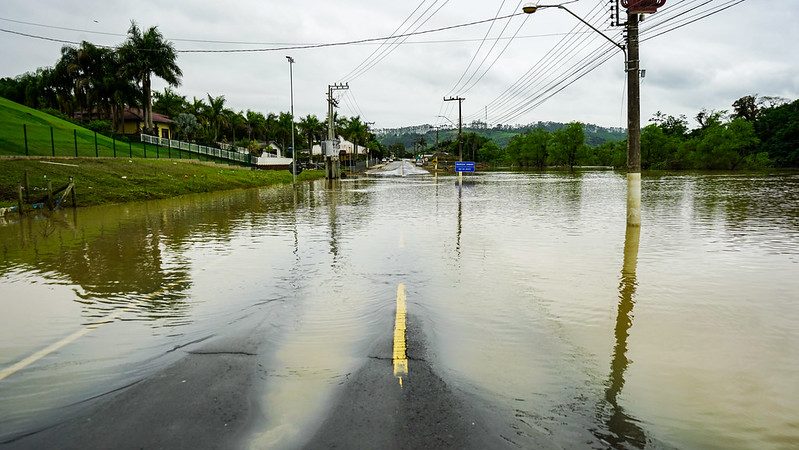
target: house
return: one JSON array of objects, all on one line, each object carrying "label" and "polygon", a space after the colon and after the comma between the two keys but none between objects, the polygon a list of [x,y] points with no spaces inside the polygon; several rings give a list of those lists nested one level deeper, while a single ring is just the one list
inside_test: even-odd
[{"label": "house", "polygon": [[[368,154],[368,148],[364,146],[355,144],[345,139],[339,135],[338,137],[339,143],[339,147],[340,151],[348,155],[354,154],[359,155],[364,155]],[[322,155],[322,149],[320,144],[314,144],[312,148],[312,155]]]},{"label": "house", "polygon": [[[117,132],[124,134],[131,135],[140,134],[144,128],[144,111],[139,108],[125,108],[123,115],[123,120]],[[174,122],[167,116],[154,112],[152,114],[153,122],[156,128],[158,137],[169,139],[173,138],[173,126]]]}]

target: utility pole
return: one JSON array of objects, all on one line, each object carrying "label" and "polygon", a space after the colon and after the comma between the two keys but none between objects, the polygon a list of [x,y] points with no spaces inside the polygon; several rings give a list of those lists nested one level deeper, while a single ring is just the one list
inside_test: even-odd
[{"label": "utility pole", "polygon": [[641,171],[640,148],[640,71],[639,48],[639,13],[628,10],[626,28],[627,61],[626,65],[628,92],[628,143],[627,166],[628,191],[627,204],[627,224],[640,226],[641,220],[640,212],[641,202]]},{"label": "utility pole", "polygon": [[297,172],[296,167],[295,139],[294,120],[294,111],[293,88],[293,69],[294,59],[290,56],[286,56],[289,63],[290,69],[290,92],[291,114],[291,135],[292,157],[292,166],[293,184],[296,185],[296,176]]},{"label": "utility pole", "polygon": [[326,167],[326,175],[327,179],[333,179],[338,178],[339,174],[338,158],[338,154],[331,154],[334,150],[333,142],[335,141],[334,116],[334,107],[337,106],[337,102],[333,97],[333,90],[345,90],[349,89],[348,83],[338,83],[328,86],[327,101],[328,99],[328,141],[324,147]]},{"label": "utility pole", "polygon": [[[640,226],[641,186],[640,137],[640,69],[639,46],[639,24],[642,14],[652,14],[665,4],[667,0],[609,0],[611,7],[611,25],[625,27],[625,45],[620,44],[563,5],[552,5],[538,6],[534,4],[528,4],[523,7],[523,12],[531,14],[540,9],[557,8],[565,11],[623,51],[625,58],[625,70],[627,75],[628,119],[627,183],[627,226]],[[620,6],[626,9],[627,19],[626,23],[621,23]]]},{"label": "utility pole", "polygon": [[[447,101],[458,101],[459,122],[458,123],[458,137],[459,157],[459,161],[463,161],[462,148],[462,137],[461,139],[462,131],[462,102],[466,99],[461,97],[446,97],[442,100]],[[459,184],[462,184],[462,172],[458,172],[458,176]]]},{"label": "utility pole", "polygon": [[[367,170],[369,166],[369,149],[370,148],[366,147],[366,166]],[[370,125],[374,125],[374,122],[364,122],[367,128],[367,136],[369,132],[369,127]]]}]

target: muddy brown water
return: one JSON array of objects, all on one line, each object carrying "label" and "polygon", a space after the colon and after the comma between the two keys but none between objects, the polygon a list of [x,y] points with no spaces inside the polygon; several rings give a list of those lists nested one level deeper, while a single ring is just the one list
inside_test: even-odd
[{"label": "muddy brown water", "polygon": [[625,227],[625,178],[614,172],[496,173],[470,176],[459,190],[452,177],[369,178],[227,192],[58,212],[49,217],[6,217],[0,229],[0,440],[55,420],[69,405],[140,379],[179,359],[184,348],[223,335],[249,317],[268,321],[271,330],[263,393],[264,419],[250,440],[253,447],[293,447],[328,415],[330,402],[349,374],[362,365],[371,342],[392,336],[397,285],[406,285],[408,314],[424,332],[429,363],[437,375],[468,398],[504,418],[495,431],[524,445],[526,435],[543,436],[554,444],[569,447],[788,448],[799,443],[799,191],[799,174],[668,174],[643,177],[642,228]]}]

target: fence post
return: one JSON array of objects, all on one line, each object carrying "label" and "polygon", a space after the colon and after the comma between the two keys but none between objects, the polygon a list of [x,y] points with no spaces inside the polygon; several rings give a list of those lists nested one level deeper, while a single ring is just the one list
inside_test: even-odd
[{"label": "fence post", "polygon": [[24,172],[23,184],[25,193],[25,202],[29,204],[30,195],[29,174],[27,168]]},{"label": "fence post", "polygon": [[29,156],[29,151],[27,133],[27,128],[26,124],[23,124],[24,142],[25,148],[25,152],[26,156]]},{"label": "fence post", "polygon": [[18,211],[20,215],[23,215],[24,209],[23,211],[24,204],[23,199],[23,195],[22,190],[23,192],[23,188],[20,184],[20,186],[18,186]]},{"label": "fence post", "polygon": [[142,141],[144,157],[146,160],[147,156],[147,150],[146,143],[143,139]]},{"label": "fence post", "polygon": [[96,157],[99,157],[99,153],[97,139],[97,133],[98,132],[94,131],[94,139],[95,153]]},{"label": "fence post", "polygon": [[115,136],[116,135],[112,134],[112,141],[113,153],[113,157],[115,158],[117,157],[116,148]]},{"label": "fence post", "polygon": [[160,147],[159,142],[160,141],[156,140],[156,157],[157,159],[160,158]]},{"label": "fence post", "polygon": [[69,179],[72,186],[71,193],[71,197],[72,207],[76,209],[76,195],[75,191],[74,178],[70,175]]},{"label": "fence post", "polygon": [[51,126],[50,125],[51,144],[51,148],[52,156],[55,157],[54,135],[53,127]]},{"label": "fence post", "polygon": [[53,198],[52,181],[48,180],[47,191],[47,205],[50,210],[54,209]]},{"label": "fence post", "polygon": [[168,148],[168,158],[171,159],[171,145],[169,145]]},{"label": "fence post", "polygon": [[130,139],[131,138],[128,138],[129,148],[129,158],[132,158],[132,143]]},{"label": "fence post", "polygon": [[77,130],[73,128],[74,150],[75,148],[75,157],[78,157],[78,153],[77,134]]}]

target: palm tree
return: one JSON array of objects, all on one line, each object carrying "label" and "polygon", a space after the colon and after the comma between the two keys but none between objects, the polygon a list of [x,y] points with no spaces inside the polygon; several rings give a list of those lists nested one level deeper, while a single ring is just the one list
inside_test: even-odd
[{"label": "palm tree", "polygon": [[[347,139],[353,142],[356,146],[366,144],[369,139],[367,126],[360,118],[360,116],[356,116],[351,118],[345,122],[344,127],[341,131],[341,134]],[[354,155],[358,149],[354,149]]]},{"label": "palm tree", "polygon": [[222,127],[227,124],[227,119],[224,106],[225,100],[224,94],[213,98],[207,93],[208,104],[202,112],[208,126],[213,133],[213,137],[212,142],[217,142]]},{"label": "palm tree", "polygon": [[286,152],[291,141],[292,124],[293,118],[289,112],[281,112],[277,118],[276,129],[276,137],[281,143],[281,149]]},{"label": "palm tree", "polygon": [[309,114],[298,122],[298,126],[301,132],[307,139],[309,155],[311,154],[314,140],[319,138],[325,132],[325,125],[319,121],[316,115]]},{"label": "palm tree", "polygon": [[173,118],[177,117],[181,113],[186,112],[188,104],[185,96],[180,95],[174,90],[167,86],[162,93],[156,91],[153,94],[154,98],[153,107],[154,110]]},{"label": "palm tree", "polygon": [[126,70],[139,84],[142,94],[145,124],[146,130],[150,132],[155,128],[152,119],[152,103],[151,80],[153,75],[163,79],[170,85],[176,87],[180,85],[180,79],[182,72],[176,62],[177,54],[172,43],[165,40],[157,27],[153,26],[142,32],[133,20],[128,31],[128,38],[119,51],[126,66]]},{"label": "palm tree", "polygon": [[262,125],[265,121],[264,116],[260,113],[252,111],[248,109],[244,115],[244,121],[248,134],[248,140],[252,141],[253,132],[255,131],[257,137],[258,130]]}]

